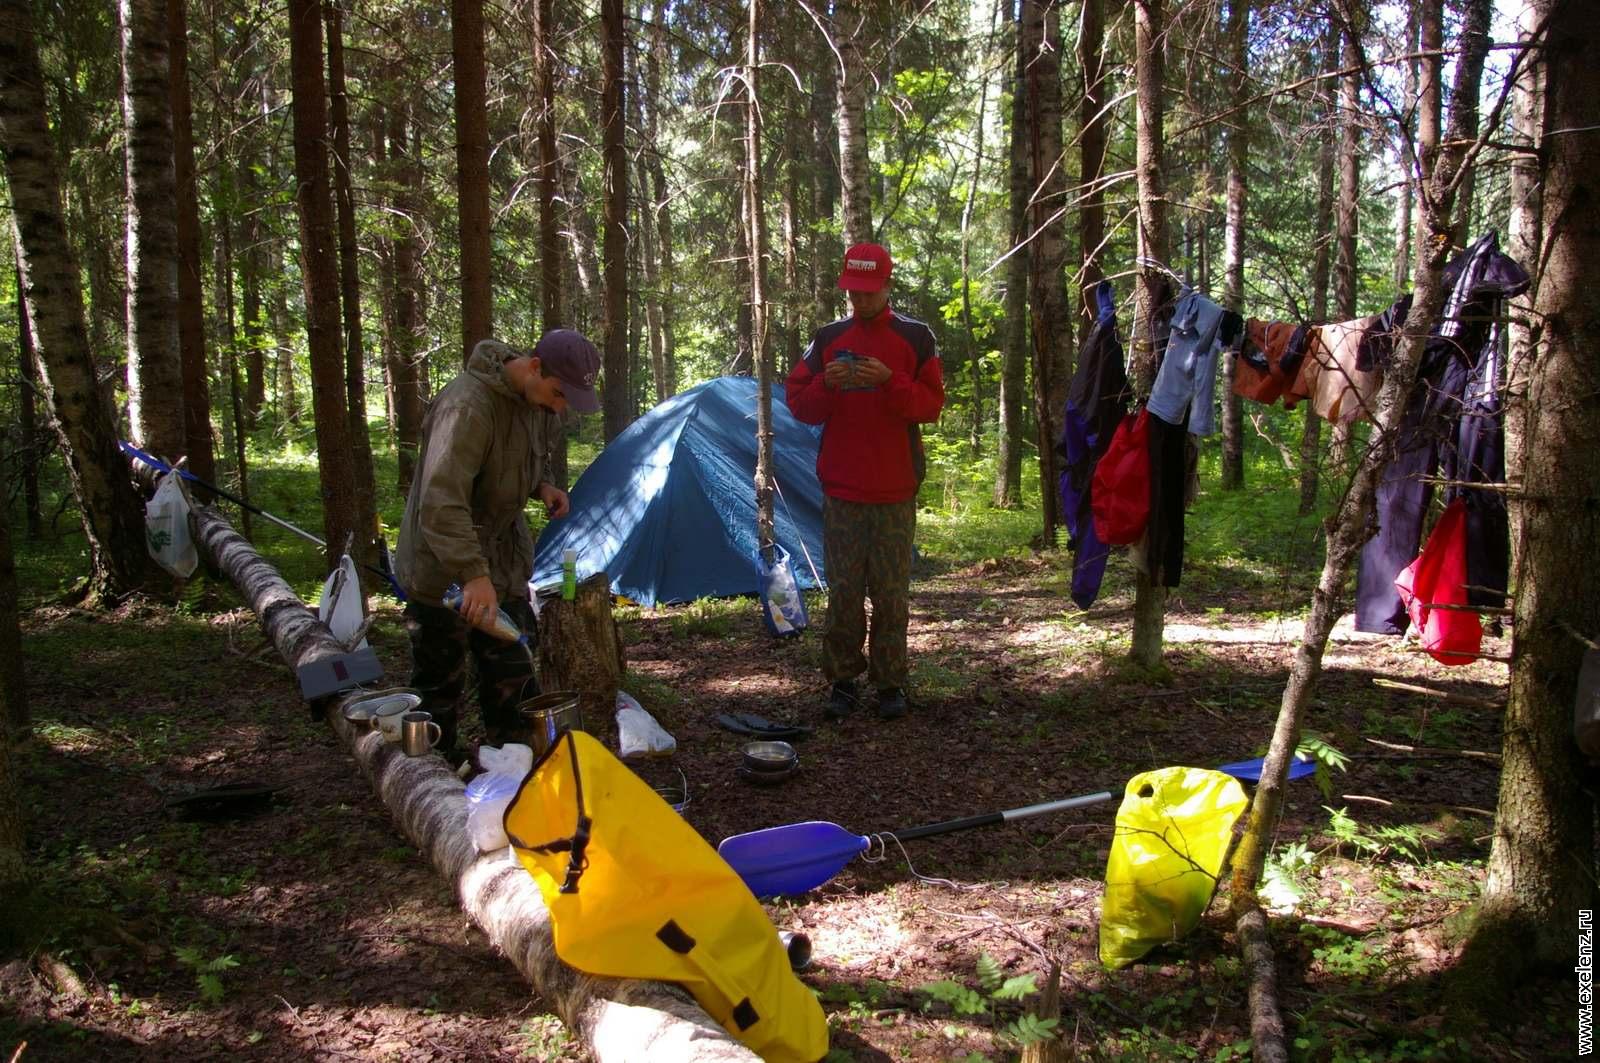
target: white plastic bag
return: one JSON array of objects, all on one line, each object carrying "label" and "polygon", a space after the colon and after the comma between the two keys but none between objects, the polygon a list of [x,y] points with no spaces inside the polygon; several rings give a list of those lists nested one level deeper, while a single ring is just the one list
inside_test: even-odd
[{"label": "white plastic bag", "polygon": [[619,754],[621,758],[667,756],[674,752],[676,747],[675,738],[663,729],[659,724],[636,700],[626,693],[619,691],[616,698],[616,719],[619,735]]},{"label": "white plastic bag", "polygon": [[[327,578],[324,584],[318,610],[319,619],[327,626],[337,641],[345,645],[360,629],[364,619],[358,573],[352,558],[346,553],[341,558],[338,566]],[[356,645],[347,647],[352,651],[368,647],[364,636]]]},{"label": "white plastic bag", "polygon": [[193,542],[190,526],[191,506],[180,482],[179,474],[174,470],[163,476],[153,496],[145,507],[147,545],[150,555],[167,571],[178,578],[187,579],[198,565],[198,554]]},{"label": "white plastic bag", "polygon": [[781,637],[796,636],[808,626],[808,616],[804,600],[794,574],[789,553],[780,546],[773,545],[774,562],[769,566],[758,549],[754,556],[764,620],[770,634]]},{"label": "white plastic bag", "polygon": [[533,765],[533,750],[525,744],[509,743],[503,747],[481,746],[477,753],[478,764],[486,770],[466,785],[468,807],[467,828],[471,838],[480,852],[488,852],[504,848],[510,845],[503,826],[504,813]]}]

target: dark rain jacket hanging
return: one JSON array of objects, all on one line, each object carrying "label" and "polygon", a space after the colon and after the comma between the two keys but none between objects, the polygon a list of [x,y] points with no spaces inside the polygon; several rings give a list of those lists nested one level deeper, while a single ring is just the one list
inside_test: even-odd
[{"label": "dark rain jacket hanging", "polygon": [[[1399,425],[1396,453],[1376,491],[1377,534],[1363,547],[1358,575],[1356,629],[1391,634],[1403,634],[1410,620],[1393,581],[1416,557],[1434,487],[1427,480],[1436,474],[1460,484],[1500,483],[1504,478],[1503,412],[1499,395],[1500,315],[1503,301],[1525,292],[1530,279],[1521,266],[1498,250],[1497,234],[1490,232],[1447,264],[1443,279],[1450,293],[1438,324],[1427,342],[1418,377]],[[1444,500],[1462,499],[1465,511],[1468,603],[1480,607],[1503,606],[1509,554],[1508,524],[1504,497],[1499,491],[1467,486],[1448,487]]]},{"label": "dark rain jacket hanging", "polygon": [[1056,449],[1064,462],[1058,485],[1062,513],[1069,532],[1074,558],[1071,597],[1078,606],[1086,609],[1094,603],[1103,579],[1109,548],[1097,538],[1092,517],[1092,480],[1096,466],[1105,453],[1130,397],[1122,344],[1118,336],[1113,288],[1109,281],[1102,281],[1095,290],[1097,319],[1079,356],[1078,366],[1068,390],[1063,417],[1063,430]]}]

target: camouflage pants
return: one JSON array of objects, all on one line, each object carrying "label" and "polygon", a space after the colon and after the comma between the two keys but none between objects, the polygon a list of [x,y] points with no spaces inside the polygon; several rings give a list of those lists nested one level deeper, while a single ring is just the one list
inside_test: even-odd
[{"label": "camouflage pants", "polygon": [[[441,750],[455,749],[458,729],[458,702],[465,687],[467,657],[470,651],[477,677],[477,694],[487,742],[496,746],[508,741],[525,741],[525,727],[516,710],[519,702],[540,692],[529,653],[521,644],[505,642],[468,625],[454,610],[411,602],[405,607],[404,620],[411,644],[413,664],[411,685],[422,694],[422,708],[431,713],[442,729]],[[500,606],[529,636],[529,645],[537,646],[537,623],[529,603],[522,600],[505,600]]]},{"label": "camouflage pants", "polygon": [[[826,633],[823,644],[823,671],[830,681],[856,678],[864,671],[876,689],[906,687],[908,668],[907,633],[909,614],[909,589],[916,513],[915,500],[884,504],[851,502],[824,496],[824,543],[829,595]],[[865,602],[869,597],[872,603],[869,656],[863,656],[862,645],[869,640]]]}]

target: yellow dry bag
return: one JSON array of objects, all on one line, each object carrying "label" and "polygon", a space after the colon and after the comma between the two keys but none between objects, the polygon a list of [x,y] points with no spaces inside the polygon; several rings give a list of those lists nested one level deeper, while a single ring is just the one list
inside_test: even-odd
[{"label": "yellow dry bag", "polygon": [[661,797],[594,738],[581,731],[567,731],[534,766],[505,813],[504,823],[516,855],[535,879],[551,914],[556,952],[572,968],[599,976],[665,980],[683,984],[714,1019],[765,1060],[804,1063],[820,1059],[829,1050],[826,1020],[814,993],[794,976],[773,924],[739,876]]},{"label": "yellow dry bag", "polygon": [[1209,904],[1231,840],[1233,824],[1249,803],[1238,781],[1220,772],[1195,768],[1173,767],[1143,773],[1130,779],[1116,819],[1115,837],[1109,855],[1100,926],[1099,949],[1102,962],[1113,969],[1128,965],[1156,946],[1179,939],[1193,929]]}]

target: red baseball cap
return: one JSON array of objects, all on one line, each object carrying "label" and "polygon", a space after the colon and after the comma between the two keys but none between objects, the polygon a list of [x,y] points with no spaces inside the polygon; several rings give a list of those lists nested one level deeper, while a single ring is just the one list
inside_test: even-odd
[{"label": "red baseball cap", "polygon": [[853,245],[845,252],[843,268],[838,281],[838,288],[850,291],[875,292],[881,290],[889,281],[893,266],[889,253],[882,245],[869,243]]}]

